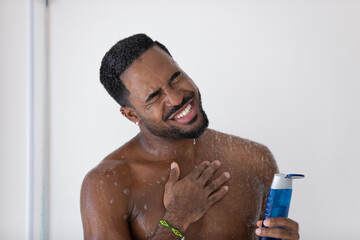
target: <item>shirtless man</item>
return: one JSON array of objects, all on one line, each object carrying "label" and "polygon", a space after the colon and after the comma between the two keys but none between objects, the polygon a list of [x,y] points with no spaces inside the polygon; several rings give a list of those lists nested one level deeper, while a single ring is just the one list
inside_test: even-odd
[{"label": "shirtless man", "polygon": [[[276,163],[268,149],[264,146],[248,140],[207,129],[208,123],[207,117],[202,108],[200,92],[194,82],[177,64],[164,46],[143,34],[138,34],[120,41],[107,52],[102,62],[100,73],[101,82],[110,94],[121,106],[120,110],[123,115],[139,127],[140,132],[128,142],[110,154],[86,175],[82,186],[81,197],[81,212],[85,239],[127,240],[132,239],[140,240],[181,239],[181,234],[188,240],[197,240],[258,239],[257,235],[289,239],[299,239],[298,224],[293,220],[286,218],[273,218],[264,222],[265,226],[282,226],[282,228],[262,228],[262,218],[268,191],[274,174],[278,171]],[[159,224],[159,220],[164,220],[170,226],[181,233],[176,236],[170,228]]]}]

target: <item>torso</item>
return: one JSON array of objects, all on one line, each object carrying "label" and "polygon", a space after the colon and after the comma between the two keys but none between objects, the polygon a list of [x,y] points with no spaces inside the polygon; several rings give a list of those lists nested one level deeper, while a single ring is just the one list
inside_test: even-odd
[{"label": "torso", "polygon": [[[206,160],[211,161],[220,160],[222,164],[215,177],[226,171],[231,174],[231,178],[227,184],[230,190],[226,196],[210,208],[200,220],[190,225],[185,233],[186,239],[257,239],[255,235],[256,221],[260,219],[265,198],[276,166],[270,153],[262,146],[253,142],[217,132],[212,130],[207,130],[199,139],[192,164],[181,164],[181,159],[177,159],[180,167],[180,179],[189,173],[199,163]],[[176,158],[168,161],[150,161],[133,151],[137,148],[133,146],[129,148],[120,148],[105,159],[102,163],[111,162],[112,170],[120,177],[124,173],[124,164],[130,171],[132,180],[125,184],[124,189],[119,188],[119,193],[128,196],[129,214],[124,216],[128,222],[133,239],[143,240],[151,238],[165,212],[163,201],[164,187],[169,175],[170,165]]]}]

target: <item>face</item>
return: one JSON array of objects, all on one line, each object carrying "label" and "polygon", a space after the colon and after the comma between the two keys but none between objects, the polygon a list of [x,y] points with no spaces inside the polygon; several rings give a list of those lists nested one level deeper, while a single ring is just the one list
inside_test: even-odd
[{"label": "face", "polygon": [[125,72],[120,77],[130,93],[129,100],[133,107],[132,109],[128,109],[128,112],[134,111],[129,118],[139,118],[142,129],[156,136],[168,138],[196,138],[202,134],[206,129],[208,125],[208,120],[206,115],[202,108],[201,97],[197,87],[194,83],[169,55],[158,47],[154,46],[145,52],[127,68]]}]

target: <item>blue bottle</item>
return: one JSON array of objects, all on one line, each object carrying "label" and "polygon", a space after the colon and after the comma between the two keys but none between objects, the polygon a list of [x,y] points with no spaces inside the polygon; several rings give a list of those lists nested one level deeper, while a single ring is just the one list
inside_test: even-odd
[{"label": "blue bottle", "polygon": [[[300,174],[283,174],[275,174],[273,180],[268,196],[264,216],[264,220],[268,218],[277,217],[288,217],[288,215],[290,204],[292,192],[292,180],[297,179],[304,178],[304,175]],[[281,239],[266,237],[260,237],[259,240],[279,240]]]}]

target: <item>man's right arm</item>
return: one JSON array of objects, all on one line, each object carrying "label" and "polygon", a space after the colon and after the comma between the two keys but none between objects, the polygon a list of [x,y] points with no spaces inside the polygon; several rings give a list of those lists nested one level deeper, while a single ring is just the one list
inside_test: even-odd
[{"label": "man's right arm", "polygon": [[120,189],[125,189],[129,183],[129,175],[120,182],[119,179],[115,179],[113,172],[97,167],[86,175],[82,185],[81,194],[81,213],[85,240],[98,240],[103,239],[112,240],[119,239],[130,240],[131,236],[129,230],[127,219],[129,215],[128,204],[128,195],[124,194],[119,194]]}]

